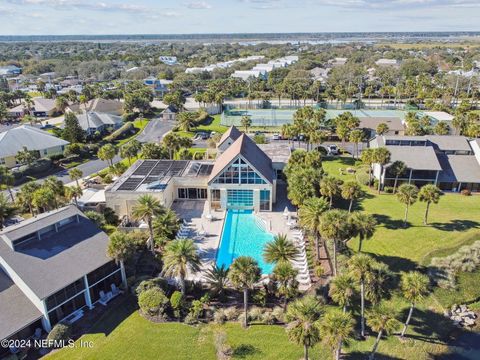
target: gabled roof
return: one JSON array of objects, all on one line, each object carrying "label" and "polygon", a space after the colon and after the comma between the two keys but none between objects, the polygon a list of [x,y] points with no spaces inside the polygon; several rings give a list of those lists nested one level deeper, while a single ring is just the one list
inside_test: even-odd
[{"label": "gabled roof", "polygon": [[228,138],[232,139],[232,141],[236,141],[242,134],[235,126],[231,126],[222,136],[217,146],[221,146]]},{"label": "gabled roof", "polygon": [[0,157],[14,156],[26,146],[28,150],[42,150],[54,147],[67,145],[70,143],[48,133],[28,125],[23,125],[0,133]]},{"label": "gabled roof", "polygon": [[270,183],[273,183],[273,174],[272,161],[255,143],[255,142],[246,135],[241,132],[241,136],[224,152],[216,159],[215,164],[209,179],[209,183],[217,176],[234,160],[240,155]]},{"label": "gabled roof", "polygon": [[[117,100],[114,100],[97,98],[90,100],[87,104],[87,111],[91,112],[108,113],[121,113],[123,110],[123,103]],[[83,111],[85,109],[84,105],[74,104],[69,106],[70,110],[74,112]]]},{"label": "gabled roof", "polygon": [[77,114],[76,116],[78,120],[79,124],[83,130],[87,130],[89,128],[98,128],[102,126],[112,126],[117,125],[122,123],[123,121],[121,117],[113,114],[96,112],[88,112],[88,122],[86,114]]}]

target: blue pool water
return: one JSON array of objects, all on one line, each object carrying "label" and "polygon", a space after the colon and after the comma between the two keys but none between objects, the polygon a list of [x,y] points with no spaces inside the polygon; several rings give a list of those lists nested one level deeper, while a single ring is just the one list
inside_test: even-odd
[{"label": "blue pool water", "polygon": [[256,222],[255,216],[251,210],[228,210],[227,212],[216,260],[217,266],[225,265],[226,267],[230,266],[234,259],[240,256],[249,256],[253,258],[258,262],[263,274],[267,274],[271,273],[274,265],[264,262],[262,254],[265,244],[273,240],[273,235],[260,227]]}]

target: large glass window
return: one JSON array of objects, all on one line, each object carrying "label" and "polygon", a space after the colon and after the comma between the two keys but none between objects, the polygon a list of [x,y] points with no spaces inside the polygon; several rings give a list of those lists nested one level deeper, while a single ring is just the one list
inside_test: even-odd
[{"label": "large glass window", "polygon": [[268,190],[261,190],[260,193],[260,210],[267,211],[271,210],[270,209],[270,191]]},{"label": "large glass window", "polygon": [[219,184],[265,184],[266,182],[262,179],[260,175],[256,173],[254,169],[250,166],[242,159],[238,158],[220,174],[214,182],[214,183]]},{"label": "large glass window", "polygon": [[[64,288],[52,295],[47,298],[46,302],[48,311],[54,308],[85,289],[85,284],[84,284],[83,278],[78,280]],[[82,295],[83,297],[83,292]]]},{"label": "large glass window", "polygon": [[206,199],[207,197],[207,189],[195,188],[179,188],[178,191],[178,198],[181,199]]},{"label": "large glass window", "polygon": [[115,271],[119,269],[119,266],[113,261],[111,261],[94,271],[88,274],[87,277],[89,286],[91,286],[102,279],[106,277]]},{"label": "large glass window", "polygon": [[85,296],[83,292],[82,293],[73,298],[62,305],[51,311],[48,314],[51,325],[53,326],[61,320],[75,311],[85,306],[86,305]]},{"label": "large glass window", "polygon": [[230,208],[249,208],[253,207],[253,190],[228,190],[227,207]]},{"label": "large glass window", "polygon": [[121,285],[122,282],[121,273],[120,271],[115,273],[94,285],[94,286],[90,287],[90,294],[92,303],[94,303],[100,299],[100,292],[103,291],[105,295],[106,294],[111,291],[112,291],[112,283],[113,285],[114,283],[117,288]]}]

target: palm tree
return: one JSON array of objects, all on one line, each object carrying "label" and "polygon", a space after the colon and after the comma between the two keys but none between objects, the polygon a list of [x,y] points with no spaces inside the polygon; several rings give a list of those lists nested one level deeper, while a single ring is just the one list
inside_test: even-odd
[{"label": "palm tree", "polygon": [[348,181],[341,185],[341,195],[343,199],[351,201],[349,203],[349,207],[348,211],[350,214],[352,207],[354,199],[355,200],[362,196],[363,192],[361,188],[361,186],[358,182],[351,180],[353,181]]},{"label": "palm tree", "polygon": [[253,288],[256,283],[260,280],[261,271],[256,260],[250,257],[246,256],[237,257],[231,265],[228,276],[230,281],[234,287],[238,289],[243,291],[244,299],[244,322],[243,326],[246,328],[248,325],[248,291]]},{"label": "palm tree", "polygon": [[77,208],[78,208],[78,198],[82,196],[83,192],[81,188],[77,186],[78,187],[73,186],[75,187],[66,186],[64,192],[65,194],[65,198],[68,200],[72,200],[73,199]]},{"label": "palm tree", "polygon": [[123,158],[127,158],[129,163],[130,166],[131,164],[131,159],[137,156],[140,151],[142,146],[140,142],[134,139],[125,144],[120,149],[120,156]]},{"label": "palm tree", "polygon": [[333,197],[339,193],[339,181],[336,177],[330,176],[326,176],[321,180],[320,185],[320,193],[324,196],[326,196],[329,200],[329,205],[331,209],[333,202]]},{"label": "palm tree", "polygon": [[75,181],[78,188],[79,186],[80,188],[79,179],[81,179],[83,175],[83,173],[80,169],[76,168],[72,168],[68,173],[71,179]]},{"label": "palm tree", "polygon": [[361,308],[361,336],[364,337],[365,335],[365,283],[367,278],[371,272],[374,264],[374,260],[370,256],[365,254],[359,253],[350,258],[348,262],[348,268],[351,276],[356,279],[360,286]]},{"label": "palm tree", "polygon": [[309,349],[319,342],[321,338],[320,330],[321,324],[321,318],[323,314],[323,308],[319,301],[314,296],[310,295],[297,300],[289,305],[286,314],[286,319],[288,323],[286,330],[288,335],[289,340],[304,347],[304,360],[308,360],[308,353]]},{"label": "palm tree", "polygon": [[283,234],[277,234],[273,240],[265,244],[263,256],[265,261],[268,263],[277,263],[288,262],[295,259],[299,254],[298,250],[294,243],[287,238],[287,235]]},{"label": "palm tree", "polygon": [[432,203],[436,204],[438,203],[440,199],[441,193],[440,189],[435,185],[433,184],[427,184],[420,189],[418,196],[419,201],[424,202],[426,202],[426,210],[424,216],[424,222],[423,220],[424,225],[428,225],[428,217],[430,205]]},{"label": "palm tree", "polygon": [[107,248],[107,256],[114,260],[118,263],[122,263],[126,260],[133,255],[135,249],[135,245],[131,238],[130,238],[126,232],[116,231],[109,236],[109,242]]},{"label": "palm tree", "polygon": [[389,170],[395,177],[394,184],[393,192],[395,195],[397,188],[398,178],[403,174],[406,172],[407,168],[406,164],[403,162],[398,160],[396,161],[395,161],[390,165]]},{"label": "palm tree", "polygon": [[33,195],[41,186],[41,185],[34,181],[30,181],[23,185],[17,193],[17,197],[16,201],[18,205],[22,208],[28,208],[32,216],[34,216]]},{"label": "palm tree", "polygon": [[163,212],[155,216],[153,220],[153,224],[154,236],[157,238],[164,240],[172,240],[180,228],[180,222],[175,212],[170,209],[163,209]]},{"label": "palm tree", "polygon": [[3,193],[0,193],[0,230],[3,229],[4,223],[6,219],[7,219],[16,213],[17,209],[13,204],[9,202]]},{"label": "palm tree", "polygon": [[383,172],[384,166],[390,162],[391,155],[390,151],[387,148],[383,147],[382,147],[374,149],[373,155],[374,163],[377,163],[380,167],[380,178],[378,182],[378,192],[380,195],[381,187],[381,179]]},{"label": "palm tree", "polygon": [[397,196],[398,200],[402,203],[406,205],[404,219],[404,226],[407,226],[407,222],[408,216],[409,206],[414,204],[416,202],[418,195],[418,189],[415,185],[407,184],[402,184],[398,189]]},{"label": "palm tree", "polygon": [[402,274],[401,283],[401,287],[403,295],[407,301],[411,304],[408,315],[401,334],[403,338],[406,332],[416,303],[421,299],[428,294],[429,280],[427,276],[420,273],[416,271],[405,273]]},{"label": "palm tree", "polygon": [[369,360],[373,360],[379,344],[383,334],[390,334],[397,330],[400,324],[396,318],[396,313],[395,309],[381,305],[376,307],[368,314],[367,323],[372,330],[378,333],[377,337],[374,344],[372,351],[369,357]]},{"label": "palm tree", "polygon": [[372,167],[374,162],[374,150],[376,149],[371,148],[367,148],[362,151],[361,156],[361,160],[364,164],[368,166],[369,176],[369,185],[371,188],[372,182]]},{"label": "palm tree", "polygon": [[388,125],[385,123],[379,123],[376,129],[376,133],[379,135],[386,135],[384,134],[388,133],[389,129]]},{"label": "palm tree", "polygon": [[347,342],[351,338],[354,328],[354,320],[351,314],[335,310],[326,314],[321,324],[320,330],[322,338],[322,342],[332,349],[335,359],[339,360],[341,355],[341,350],[344,342]]},{"label": "palm tree", "polygon": [[211,268],[206,271],[205,278],[210,287],[214,294],[221,296],[223,296],[225,290],[228,285],[228,276],[229,270],[223,263],[219,268],[215,263]]},{"label": "palm tree", "polygon": [[278,295],[284,298],[284,310],[287,306],[288,299],[293,298],[297,293],[298,287],[298,283],[295,277],[298,275],[298,271],[292,267],[291,263],[285,262],[279,262],[275,267],[272,274],[272,279],[276,282],[277,286],[277,291]]},{"label": "palm tree", "polygon": [[248,128],[251,126],[252,122],[251,117],[249,116],[242,116],[241,120],[241,124],[245,129],[245,133],[249,132],[248,131]]},{"label": "palm tree", "polygon": [[39,213],[41,210],[45,211],[49,210],[54,207],[56,202],[55,197],[55,193],[51,189],[47,187],[41,186],[33,193],[32,198],[32,206],[36,208]]},{"label": "palm tree", "polygon": [[327,201],[323,198],[314,197],[306,200],[300,207],[298,212],[299,216],[299,220],[300,224],[314,235],[316,256],[317,261],[320,261],[319,230],[320,220],[323,213],[329,209],[329,205]]},{"label": "palm tree", "polygon": [[106,161],[109,167],[113,167],[113,159],[117,153],[117,148],[113,145],[108,143],[104,145],[98,150],[97,155],[100,160]]},{"label": "palm tree", "polygon": [[364,132],[360,129],[354,129],[349,135],[349,140],[354,143],[354,152],[353,156],[354,158],[358,157],[358,152],[359,154],[358,148],[358,144],[363,141],[364,137]]},{"label": "palm tree", "polygon": [[191,129],[197,125],[196,121],[196,117],[195,113],[189,112],[182,112],[177,115],[178,128],[183,131],[189,132]]},{"label": "palm tree", "polygon": [[63,199],[65,196],[65,187],[63,182],[55,177],[56,176],[49,176],[44,182],[41,186],[51,190],[54,195],[54,208],[58,208],[60,204],[59,203],[63,201]]},{"label": "palm tree", "polygon": [[152,253],[155,253],[154,235],[153,226],[152,222],[154,217],[165,213],[165,208],[160,204],[159,200],[156,199],[152,196],[147,194],[141,196],[138,200],[138,204],[134,206],[132,212],[132,216],[134,219],[141,220],[145,221],[148,225],[150,237],[149,240],[151,248]]},{"label": "palm tree", "polygon": [[355,292],[355,279],[349,274],[343,274],[336,277],[331,281],[329,291],[329,295],[333,301],[343,308],[343,312],[347,312],[347,307],[350,306],[350,302]]},{"label": "palm tree", "polygon": [[347,239],[351,237],[351,226],[349,220],[349,215],[347,211],[341,210],[336,209],[334,210],[330,210],[324,213],[321,218],[319,229],[320,233],[322,237],[331,241],[333,245],[333,268],[334,276],[338,275],[337,274],[337,247],[339,242]]},{"label": "palm tree", "polygon": [[200,259],[197,248],[193,240],[187,239],[181,239],[179,240],[175,240],[169,243],[166,247],[163,259],[164,265],[162,272],[164,276],[173,277],[178,277],[180,284],[182,294],[185,295],[185,281],[188,271],[195,272],[200,271]]},{"label": "palm tree", "polygon": [[59,112],[64,113],[69,104],[67,98],[63,96],[58,96],[55,100],[55,109]]},{"label": "palm tree", "polygon": [[4,166],[0,166],[0,184],[4,186],[5,186],[9,193],[12,202],[14,202],[15,201],[14,196],[12,191],[12,187],[14,186],[15,181],[15,177],[12,173],[8,168]]},{"label": "palm tree", "polygon": [[363,241],[371,238],[375,231],[377,223],[375,219],[372,215],[366,213],[360,212],[355,212],[351,215],[350,219],[352,223],[352,227],[354,231],[359,237],[358,252],[361,252],[362,248]]},{"label": "palm tree", "polygon": [[89,120],[89,116],[87,106],[88,108],[89,98],[84,95],[80,95],[79,100],[80,104],[84,106],[85,116],[86,114],[87,125],[87,129],[90,129]]}]

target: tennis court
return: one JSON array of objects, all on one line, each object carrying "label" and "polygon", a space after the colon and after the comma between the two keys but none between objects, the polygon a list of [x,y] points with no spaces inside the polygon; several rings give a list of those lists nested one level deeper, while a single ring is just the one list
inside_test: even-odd
[{"label": "tennis court", "polygon": [[[241,120],[243,116],[249,116],[252,121],[252,126],[259,127],[279,127],[285,124],[289,124],[293,123],[293,117],[296,110],[292,109],[257,109],[253,110],[235,109],[222,112],[221,124],[225,126],[241,126]],[[367,109],[353,110],[347,110],[327,109],[326,114],[327,119],[332,119],[345,112],[350,112],[357,117],[397,117],[404,120],[406,112],[398,110],[371,110]]]}]

